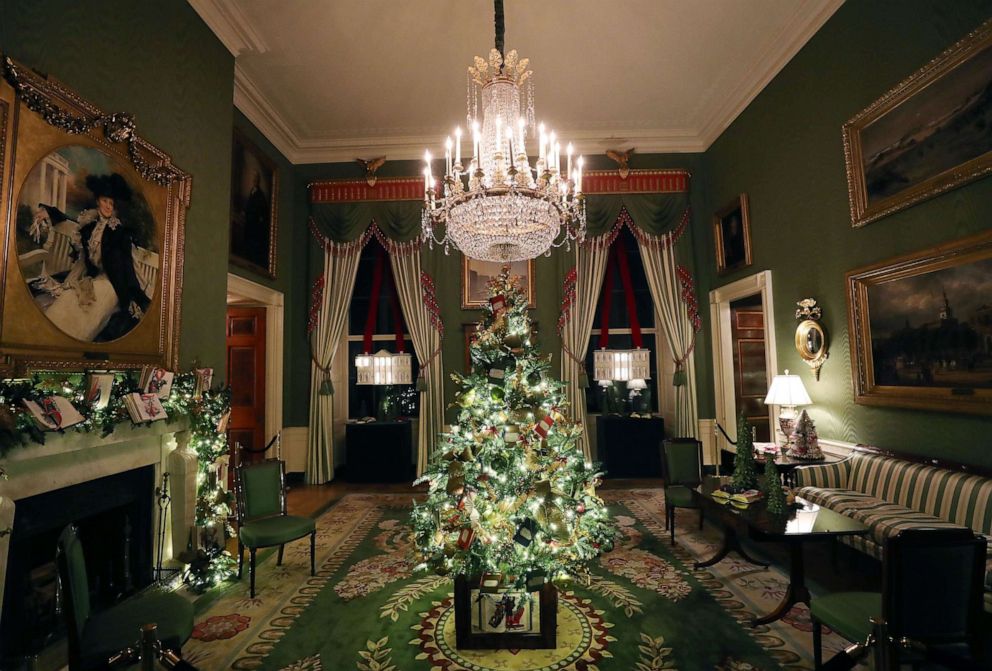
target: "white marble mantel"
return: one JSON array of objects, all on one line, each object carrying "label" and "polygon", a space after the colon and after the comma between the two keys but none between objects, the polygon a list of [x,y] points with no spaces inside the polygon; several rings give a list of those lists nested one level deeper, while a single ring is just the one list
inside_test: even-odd
[{"label": "white marble mantel", "polygon": [[[10,535],[3,531],[12,529],[18,500],[137,468],[154,465],[156,487],[160,485],[162,473],[168,471],[173,475],[170,489],[173,499],[173,512],[192,510],[194,502],[185,500],[187,491],[195,490],[195,456],[177,449],[177,442],[184,445],[188,425],[186,420],[156,422],[149,426],[119,426],[109,436],[101,437],[96,433],[85,433],[69,430],[62,434],[47,432],[45,444],[30,443],[11,449],[0,461],[0,466],[7,474],[7,480],[0,479],[0,538],[0,607],[2,609]],[[173,534],[166,534],[164,556],[171,560],[173,541],[177,528],[168,521],[173,528]],[[189,487],[177,477],[176,470],[184,471],[193,481],[193,487]],[[157,513],[153,522],[155,543],[159,541]]]}]

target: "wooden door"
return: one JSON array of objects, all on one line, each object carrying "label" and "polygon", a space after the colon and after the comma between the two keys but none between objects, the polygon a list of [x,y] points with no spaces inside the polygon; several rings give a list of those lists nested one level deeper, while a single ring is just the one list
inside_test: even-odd
[{"label": "wooden door", "polygon": [[755,430],[755,440],[761,442],[769,442],[771,438],[768,418],[770,410],[763,402],[768,390],[763,313],[760,296],[756,296],[731,303],[731,331],[733,346],[735,402],[738,418],[742,413]]},{"label": "wooden door", "polygon": [[245,463],[263,459],[265,454],[248,450],[261,450],[265,445],[265,308],[228,307],[226,322],[227,350],[227,381],[231,388],[232,397],[231,404],[232,408],[228,432],[232,468],[236,463],[234,451],[238,442],[242,446],[241,461]]}]

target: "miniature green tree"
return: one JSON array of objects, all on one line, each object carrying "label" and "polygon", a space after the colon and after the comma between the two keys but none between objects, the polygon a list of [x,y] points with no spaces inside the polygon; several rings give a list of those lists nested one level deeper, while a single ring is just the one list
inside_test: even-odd
[{"label": "miniature green tree", "polygon": [[785,493],[783,489],[778,467],[773,459],[767,459],[763,481],[763,488],[766,499],[767,510],[773,514],[781,514],[785,512],[787,503]]},{"label": "miniature green tree", "polygon": [[751,428],[743,414],[739,419],[737,435],[738,436],[732,481],[732,486],[740,491],[757,488],[758,479]]}]

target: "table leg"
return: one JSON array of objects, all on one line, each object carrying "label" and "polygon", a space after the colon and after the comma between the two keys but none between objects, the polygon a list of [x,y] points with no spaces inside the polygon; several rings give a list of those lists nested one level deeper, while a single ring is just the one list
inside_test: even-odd
[{"label": "table leg", "polygon": [[752,627],[772,622],[782,618],[796,603],[804,603],[808,606],[810,602],[810,594],[805,583],[803,553],[803,544],[799,542],[793,542],[788,544],[790,549],[790,581],[786,593],[781,602],[771,613],[755,619],[751,622]]},{"label": "table leg", "polygon": [[743,548],[741,544],[736,530],[732,525],[723,524],[723,539],[720,547],[714,555],[710,559],[694,563],[696,569],[709,567],[717,563],[723,559],[731,552],[735,552],[748,562],[764,568],[768,567],[767,563],[761,562],[751,557]]}]

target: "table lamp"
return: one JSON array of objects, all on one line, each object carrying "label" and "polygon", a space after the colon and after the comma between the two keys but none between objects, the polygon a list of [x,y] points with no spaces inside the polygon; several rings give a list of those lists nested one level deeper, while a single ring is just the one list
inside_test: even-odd
[{"label": "table lamp", "polygon": [[765,404],[776,405],[780,406],[779,425],[788,445],[795,430],[797,417],[796,406],[810,405],[812,402],[799,376],[790,374],[787,368],[783,375],[775,375],[764,401]]}]

